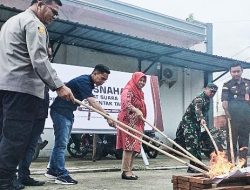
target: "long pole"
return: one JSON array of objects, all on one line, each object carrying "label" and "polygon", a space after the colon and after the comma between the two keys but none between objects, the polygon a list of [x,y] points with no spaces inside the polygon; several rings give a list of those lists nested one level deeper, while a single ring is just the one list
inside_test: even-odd
[{"label": "long pole", "polygon": [[[189,152],[173,140],[170,138],[165,134],[161,131],[155,126],[151,124],[146,120],[144,119],[146,118],[143,118],[141,119],[155,130],[161,134],[163,136],[171,143],[173,144],[185,153],[190,157],[194,159],[196,163],[198,163],[203,166],[204,166],[204,163],[203,163]],[[206,166],[205,166],[206,168],[208,167]]]},{"label": "long pole", "polygon": [[[151,144],[147,142],[136,136],[128,131],[117,125],[116,128],[117,128],[122,131],[134,138],[150,147],[167,156],[174,159],[179,162],[198,171],[209,177],[208,172],[204,170],[186,162],[166,152]],[[92,110],[98,113],[104,117],[108,119],[110,119],[116,123],[127,128],[132,128],[121,122],[109,116],[93,107],[86,104],[76,99],[74,101],[80,105],[87,107],[87,108]]]},{"label": "long pole", "polygon": [[205,164],[199,161],[198,163],[196,162],[198,161],[194,159],[185,154],[183,154],[183,153],[172,148],[152,138],[137,130],[133,128],[126,125],[122,125],[125,127],[134,132],[139,134],[145,138],[153,142],[159,144],[157,145],[162,145],[160,146],[164,147],[169,150],[179,155],[188,159],[198,164],[203,166],[204,168],[209,169]]},{"label": "long pole", "polygon": [[151,144],[134,135],[121,127],[117,125],[116,127],[120,130],[124,132],[134,138],[152,148],[171,158],[172,158],[177,161],[198,171],[206,175],[207,176],[209,176],[207,171],[204,170],[195,166],[184,161],[166,152]]},{"label": "long pole", "polygon": [[92,160],[94,163],[96,160],[96,154],[97,142],[97,138],[95,133],[93,136],[93,147]]},{"label": "long pole", "polygon": [[209,168],[204,164],[205,163],[199,162],[197,163],[197,161],[195,159],[191,158],[187,155],[182,153],[182,152],[176,150],[158,141],[152,138],[137,130],[133,128],[126,125],[125,127],[123,124],[123,126],[136,133],[139,134],[145,138],[153,142],[159,144],[157,145],[162,145],[160,146],[164,147],[169,150],[181,156],[186,158],[200,165],[201,165],[207,169]]},{"label": "long pole", "polygon": [[[169,150],[175,153],[192,161],[204,167],[204,168],[209,169],[204,163],[199,160],[189,156],[166,145],[150,137],[141,132],[130,127],[129,126],[122,123],[119,125],[121,125],[126,128],[127,128],[132,131],[138,134],[139,134],[145,138],[162,146],[163,147],[164,147]],[[111,119],[117,123],[118,121],[113,119],[109,117],[106,116],[108,115],[103,115],[106,117],[110,119]],[[79,103],[80,105],[80,102],[76,102]],[[100,112],[99,114],[101,114]]]},{"label": "long pole", "polygon": [[207,127],[206,125],[202,125],[203,128],[205,129],[209,136],[214,146],[217,153],[219,152],[218,146],[217,145],[214,139],[211,134],[211,133]]},{"label": "long pole", "polygon": [[228,123],[228,130],[229,136],[230,150],[232,164],[235,165],[235,161],[234,152],[233,145],[232,134],[232,130],[230,118],[227,119]]}]

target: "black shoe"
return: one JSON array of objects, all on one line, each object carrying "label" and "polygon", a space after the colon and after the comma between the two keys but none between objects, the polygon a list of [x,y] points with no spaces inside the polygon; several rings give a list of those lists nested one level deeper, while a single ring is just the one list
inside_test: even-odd
[{"label": "black shoe", "polygon": [[44,142],[38,143],[38,145],[40,150],[42,150],[48,143],[48,141],[46,140],[42,141]]},{"label": "black shoe", "polygon": [[20,190],[25,188],[25,186],[18,181],[17,176],[18,175],[14,175],[14,177],[13,175],[11,181],[12,189],[15,190]]},{"label": "black shoe", "polygon": [[49,168],[45,174],[44,173],[45,177],[46,177],[50,180],[56,180],[58,176],[57,174],[50,169]]},{"label": "black shoe", "polygon": [[79,182],[73,179],[68,175],[66,176],[60,176],[56,178],[55,183],[59,184],[68,185],[74,185],[78,183]]},{"label": "black shoe", "polygon": [[14,178],[6,179],[0,179],[0,190],[20,190],[25,188],[26,187],[22,185],[17,182],[16,176],[12,177]]},{"label": "black shoe", "polygon": [[188,173],[200,173],[200,172],[190,167],[188,167],[187,172]]},{"label": "black shoe", "polygon": [[139,177],[140,176],[134,175],[133,176],[138,179]]},{"label": "black shoe", "polygon": [[13,185],[13,181],[10,179],[0,179],[0,189],[3,190],[15,190],[14,186]]},{"label": "black shoe", "polygon": [[12,184],[15,190],[20,190],[25,188],[25,186],[18,181],[17,178],[18,177],[15,177],[12,182]]},{"label": "black shoe", "polygon": [[138,178],[139,177],[135,175],[129,176],[125,175],[124,171],[121,176],[122,179],[129,180],[137,180]]},{"label": "black shoe", "polygon": [[38,181],[30,177],[26,177],[28,178],[23,178],[19,179],[19,182],[25,186],[42,186],[46,183],[42,181]]}]

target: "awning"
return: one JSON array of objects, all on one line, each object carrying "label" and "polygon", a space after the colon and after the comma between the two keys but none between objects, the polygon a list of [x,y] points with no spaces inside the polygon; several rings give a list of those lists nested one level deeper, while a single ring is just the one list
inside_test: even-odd
[{"label": "awning", "polygon": [[[241,63],[244,68],[250,68],[250,63],[236,60],[228,58],[195,51],[177,47],[137,37],[134,37],[120,33],[106,30],[64,20],[55,20],[48,28],[51,40],[65,44],[91,49],[102,52],[133,57],[141,61],[146,60],[155,62],[156,61],[164,64],[187,68],[211,72],[224,71],[228,69],[229,65],[237,62]],[[0,4],[0,22],[1,26],[7,19],[21,11],[14,8],[10,8]]]}]

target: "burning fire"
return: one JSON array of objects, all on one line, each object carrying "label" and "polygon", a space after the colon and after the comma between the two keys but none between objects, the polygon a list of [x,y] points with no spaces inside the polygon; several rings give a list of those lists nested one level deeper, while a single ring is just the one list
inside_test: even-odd
[{"label": "burning fire", "polygon": [[216,177],[214,176],[219,176],[225,174],[227,174],[232,171],[236,169],[237,169],[241,168],[244,164],[245,163],[245,159],[240,159],[237,164],[238,165],[233,165],[232,163],[228,161],[226,154],[223,150],[222,152],[219,151],[217,155],[214,151],[211,155],[210,165],[210,169],[208,173],[208,175],[212,178]]}]

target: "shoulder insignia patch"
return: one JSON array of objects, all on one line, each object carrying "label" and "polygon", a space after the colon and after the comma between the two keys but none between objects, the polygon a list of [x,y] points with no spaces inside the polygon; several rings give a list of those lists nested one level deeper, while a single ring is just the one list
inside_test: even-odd
[{"label": "shoulder insignia patch", "polygon": [[43,26],[39,26],[38,29],[39,34],[45,34],[45,27]]}]

